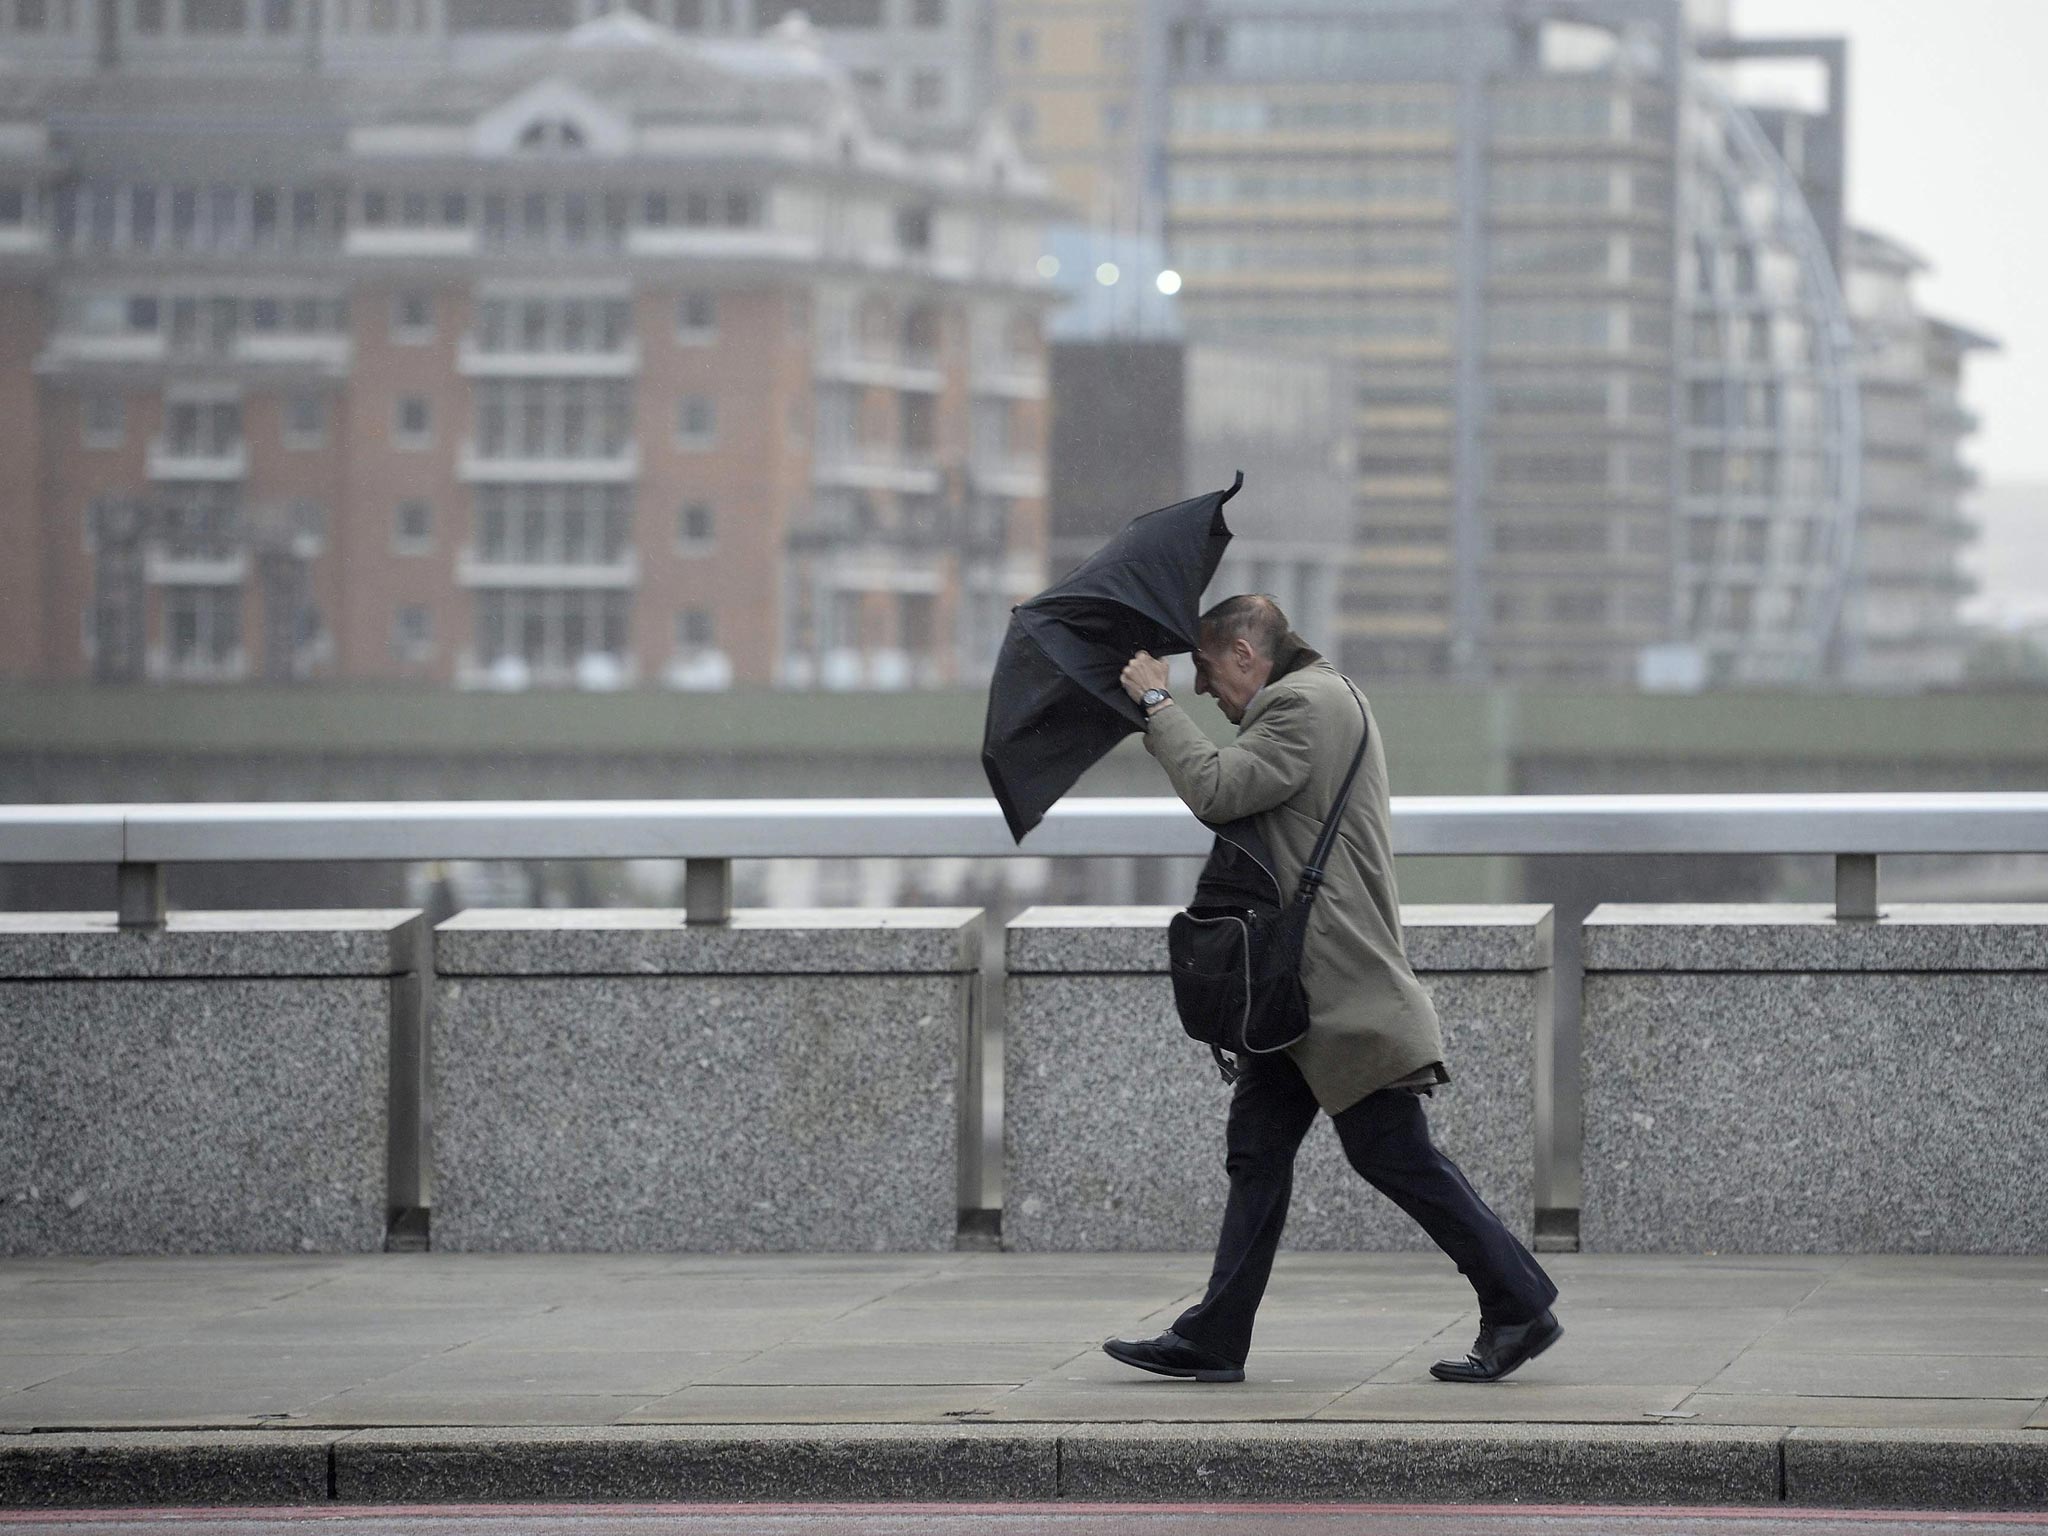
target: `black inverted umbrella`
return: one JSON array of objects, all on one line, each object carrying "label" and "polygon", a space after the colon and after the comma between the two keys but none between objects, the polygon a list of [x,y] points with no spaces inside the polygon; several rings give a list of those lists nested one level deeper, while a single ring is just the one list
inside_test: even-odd
[{"label": "black inverted umbrella", "polygon": [[981,763],[1014,837],[1020,842],[1053,803],[1124,736],[1143,730],[1144,712],[1122,689],[1121,672],[1140,649],[1162,657],[1197,648],[1200,601],[1231,537],[1221,509],[1243,484],[1240,472],[1229,487],[1141,515],[1062,580],[1015,609],[992,675]]}]

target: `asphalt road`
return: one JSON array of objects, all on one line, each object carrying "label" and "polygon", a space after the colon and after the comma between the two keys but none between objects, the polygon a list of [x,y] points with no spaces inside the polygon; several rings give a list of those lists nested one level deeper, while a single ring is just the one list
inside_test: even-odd
[{"label": "asphalt road", "polygon": [[161,1536],[173,1531],[216,1536],[313,1536],[489,1536],[984,1536],[1423,1536],[1760,1536],[1783,1531],[1805,1536],[2043,1536],[2048,1514],[1791,1510],[1473,1506],[1082,1506],[565,1506],[509,1505],[342,1510],[333,1506],[271,1511],[171,1509],[117,1512],[0,1512],[0,1529],[62,1532],[64,1536]]}]

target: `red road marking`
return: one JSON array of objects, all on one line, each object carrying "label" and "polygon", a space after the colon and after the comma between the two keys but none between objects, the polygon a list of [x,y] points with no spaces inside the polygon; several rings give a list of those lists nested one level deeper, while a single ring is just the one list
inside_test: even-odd
[{"label": "red road marking", "polygon": [[626,1517],[954,1516],[1197,1515],[1431,1516],[1477,1518],[1542,1517],[1807,1521],[1909,1522],[1944,1524],[2048,1525],[2048,1512],[1946,1511],[1823,1509],[1784,1505],[1714,1507],[1569,1505],[1536,1503],[1502,1505],[1303,1503],[1159,1504],[1061,1502],[965,1504],[915,1503],[594,1503],[558,1504],[313,1505],[272,1508],[239,1506],[0,1512],[0,1525],[61,1524],[114,1521],[175,1523],[198,1520],[286,1521],[368,1519]]}]

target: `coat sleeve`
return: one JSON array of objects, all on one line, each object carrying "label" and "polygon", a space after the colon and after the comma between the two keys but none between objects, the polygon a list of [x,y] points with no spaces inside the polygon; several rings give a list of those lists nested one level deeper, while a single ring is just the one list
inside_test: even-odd
[{"label": "coat sleeve", "polygon": [[1309,700],[1293,690],[1276,696],[1255,722],[1226,747],[1218,748],[1179,706],[1167,707],[1150,721],[1145,736],[1146,749],[1160,762],[1179,797],[1205,822],[1219,823],[1270,810],[1288,801],[1309,782],[1312,766]]}]

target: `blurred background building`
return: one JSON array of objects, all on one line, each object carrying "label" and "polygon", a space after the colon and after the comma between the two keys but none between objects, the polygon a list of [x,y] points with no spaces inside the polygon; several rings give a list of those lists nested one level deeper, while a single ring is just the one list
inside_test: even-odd
[{"label": "blurred background building", "polygon": [[[1869,242],[1843,233],[1845,55],[1838,43],[1748,44],[1726,37],[1717,7],[1687,13],[1673,0],[1402,0],[1369,6],[1169,0],[1164,15],[1164,134],[1158,167],[1167,245],[1191,338],[1322,347],[1358,365],[1356,525],[1340,603],[1344,660],[1363,675],[1684,687],[1735,684],[1917,686],[1960,678],[1956,446],[1971,424],[1963,412],[1863,410],[1870,383],[1926,397],[1982,339],[1919,315],[1903,282],[1882,302],[1860,282],[1861,310],[1845,295]],[[1804,59],[1827,81],[1816,109],[1751,111],[1735,92],[1742,62]]]},{"label": "blurred background building", "polygon": [[[1043,182],[997,124],[950,147],[919,147],[871,125],[849,78],[797,16],[758,38],[689,38],[624,11],[521,46],[463,55],[464,9],[329,6],[316,36],[291,0],[184,0],[165,11],[143,1],[109,22],[97,68],[0,75],[0,374],[11,397],[0,460],[9,551],[0,600],[14,620],[5,670],[49,677],[186,680],[406,678],[468,686],[945,685],[984,676],[1011,604],[1040,587],[1044,568]],[[446,69],[384,69],[395,26]],[[90,25],[89,3],[47,15]]]},{"label": "blurred background building", "polygon": [[[1952,686],[1972,675],[1965,369],[1991,339],[1922,310],[1917,256],[1848,220],[1850,57],[1839,39],[1737,37],[1720,0],[468,0],[0,0],[0,529],[0,675],[198,680],[376,678],[468,686],[894,688],[978,685],[1009,607],[1130,514],[1247,472],[1226,586],[1271,587],[1344,665],[1368,681],[1630,688]],[[1799,94],[1759,96],[1756,71],[1799,74]]]}]

